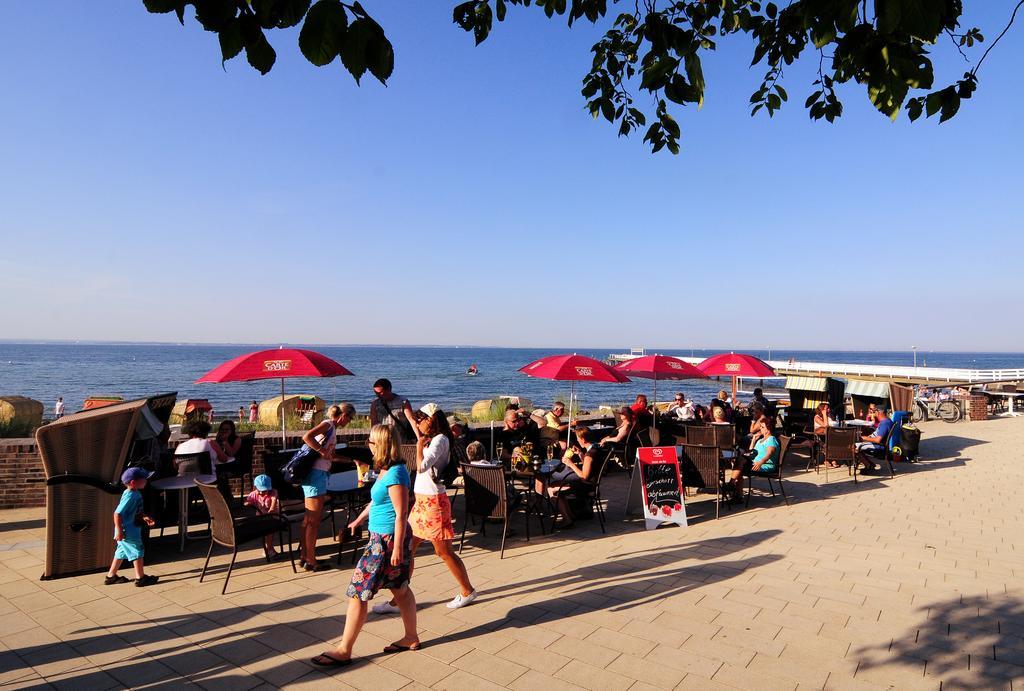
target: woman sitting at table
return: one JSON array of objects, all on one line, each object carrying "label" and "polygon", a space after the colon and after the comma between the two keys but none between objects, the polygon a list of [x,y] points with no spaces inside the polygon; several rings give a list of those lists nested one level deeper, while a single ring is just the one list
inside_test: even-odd
[{"label": "woman sitting at table", "polygon": [[183,464],[176,456],[205,452],[209,454],[211,472],[215,472],[217,464],[226,462],[230,459],[216,442],[212,442],[207,438],[211,430],[211,424],[205,420],[197,419],[188,422],[182,430],[189,438],[176,447],[174,465],[178,475],[183,475],[187,473],[201,473],[204,463],[196,467]]},{"label": "woman sitting at table", "polygon": [[647,397],[643,394],[638,394],[634,403],[631,407],[636,425],[638,429],[650,427],[653,423],[653,419]]},{"label": "woman sitting at table", "polygon": [[777,467],[779,452],[779,442],[771,433],[755,442],[752,450],[745,455],[742,465],[731,470],[731,476],[724,489],[725,493],[731,495],[734,500],[740,499],[742,495],[742,477],[752,471],[773,472]]},{"label": "woman sitting at table", "polygon": [[824,401],[817,406],[813,422],[813,430],[815,435],[825,435],[828,429],[832,424],[830,417],[830,404]]},{"label": "woman sitting at table", "polygon": [[226,462],[233,462],[241,446],[241,439],[237,434],[235,423],[231,420],[226,419],[221,422],[219,426],[215,441],[227,458]]},{"label": "woman sitting at table", "polygon": [[542,495],[546,492],[555,495],[557,510],[562,519],[561,523],[555,523],[554,528],[566,529],[574,526],[574,517],[564,494],[568,492],[579,493],[587,491],[595,482],[600,470],[598,466],[597,458],[601,454],[600,445],[593,442],[593,432],[583,427],[575,428],[576,444],[566,451],[562,459],[563,467],[555,472],[546,480],[540,476],[536,480],[536,491]]},{"label": "woman sitting at table", "polygon": [[607,436],[600,440],[600,445],[604,446],[608,444],[625,444],[634,426],[634,417],[633,410],[628,407],[623,407],[617,411],[619,422],[614,435]]},{"label": "woman sitting at table", "polygon": [[300,565],[304,570],[312,572],[319,571],[325,568],[316,560],[316,544],[327,493],[327,482],[335,452],[336,442],[336,429],[347,425],[355,416],[355,408],[350,402],[332,406],[328,410],[328,417],[302,436],[304,445],[317,453],[318,457],[309,473],[302,481],[305,511],[300,542]]}]

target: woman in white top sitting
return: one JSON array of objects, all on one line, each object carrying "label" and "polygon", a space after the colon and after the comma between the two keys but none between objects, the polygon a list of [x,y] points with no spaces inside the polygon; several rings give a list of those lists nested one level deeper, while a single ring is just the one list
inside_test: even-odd
[{"label": "woman in white top sitting", "polygon": [[228,462],[229,458],[227,456],[216,442],[211,442],[208,437],[212,429],[210,423],[204,420],[198,419],[189,421],[182,430],[189,438],[176,447],[175,452],[174,466],[179,475],[202,472],[203,464],[198,467],[183,464],[177,456],[200,453],[205,452],[209,454],[211,471],[216,473],[216,464]]},{"label": "woman in white top sitting", "polygon": [[[422,412],[417,414],[419,418],[417,422],[416,474],[413,487],[415,502],[408,518],[413,535],[411,549],[413,560],[417,549],[424,540],[432,543],[435,552],[444,562],[457,581],[460,591],[447,607],[453,609],[464,607],[474,601],[477,596],[464,563],[452,547],[454,535],[450,502],[447,495],[447,489],[442,479],[444,471],[450,460],[451,431],[443,411],[431,404],[423,408],[432,411],[429,416]],[[387,613],[399,610],[393,601],[373,607],[374,613]],[[410,573],[414,566],[414,560],[410,566]]]},{"label": "woman in white top sitting", "polygon": [[327,419],[305,433],[302,438],[305,446],[320,455],[307,475],[302,481],[305,511],[300,549],[300,564],[305,571],[319,571],[324,567],[316,561],[316,544],[327,493],[327,485],[336,445],[336,428],[346,426],[355,416],[355,407],[348,402],[329,407]]}]

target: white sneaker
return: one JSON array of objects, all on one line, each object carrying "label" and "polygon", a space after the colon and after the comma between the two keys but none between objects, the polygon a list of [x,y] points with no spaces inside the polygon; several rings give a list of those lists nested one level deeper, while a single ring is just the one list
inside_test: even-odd
[{"label": "white sneaker", "polygon": [[372,606],[372,612],[375,614],[388,614],[399,613],[400,611],[399,607],[390,603],[388,600]]},{"label": "white sneaker", "polygon": [[478,592],[474,589],[467,597],[459,594],[447,604],[447,608],[452,609],[456,609],[464,607],[472,603],[477,597]]}]

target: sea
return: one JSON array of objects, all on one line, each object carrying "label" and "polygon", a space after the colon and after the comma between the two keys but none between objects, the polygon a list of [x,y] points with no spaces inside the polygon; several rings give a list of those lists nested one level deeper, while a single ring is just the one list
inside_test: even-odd
[{"label": "sea", "polygon": [[[222,384],[194,384],[195,380],[227,359],[268,346],[226,345],[23,343],[0,341],[0,395],[23,395],[43,402],[49,415],[58,396],[63,396],[68,413],[80,409],[87,397],[96,395],[119,396],[129,399],[174,391],[181,398],[209,399],[219,418],[235,414],[240,406],[280,395],[280,380]],[[286,380],[287,393],[315,395],[329,402],[349,401],[365,413],[373,396],[372,383],[381,376],[391,379],[396,392],[409,398],[416,407],[432,401],[449,411],[468,410],[475,401],[502,395],[520,396],[545,409],[556,399],[568,400],[571,384],[527,377],[517,370],[540,357],[561,352],[578,352],[604,361],[613,351],[601,349],[542,349],[474,347],[386,346],[292,346],[313,348],[346,366],[355,376],[320,379],[307,378]],[[764,359],[863,364],[913,365],[913,352],[773,350],[743,350]],[[1024,353],[918,352],[918,366],[992,369],[1024,366]],[[652,395],[652,380],[636,379],[627,384],[578,384],[575,391],[582,408],[592,409],[599,405],[632,402],[638,392]],[[658,400],[667,400],[677,390],[700,402],[708,401],[720,388],[729,388],[724,380],[659,381]],[[658,350],[667,355],[706,357],[723,350]],[[479,375],[467,376],[467,368],[476,363]]]}]

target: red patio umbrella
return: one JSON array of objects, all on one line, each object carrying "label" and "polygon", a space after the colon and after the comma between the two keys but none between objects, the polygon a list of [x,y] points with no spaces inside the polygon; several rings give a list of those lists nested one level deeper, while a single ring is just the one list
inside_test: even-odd
[{"label": "red patio umbrella", "polygon": [[657,408],[656,393],[658,380],[680,380],[692,378],[705,378],[707,375],[696,367],[676,357],[654,354],[625,361],[615,366],[616,371],[629,373],[629,375],[654,380],[653,397],[655,420],[657,416]]},{"label": "red patio umbrella", "polygon": [[287,349],[281,348],[258,351],[239,356],[218,366],[198,379],[195,383],[223,383],[277,378],[281,380],[282,408],[281,412],[282,444],[285,444],[285,419],[283,406],[285,395],[285,378],[302,377],[329,377],[354,375],[351,371],[330,358],[314,351],[302,349]]},{"label": "red patio umbrella", "polygon": [[775,370],[765,362],[754,356],[746,354],[729,353],[717,354],[706,359],[695,367],[708,376],[732,376],[732,392],[733,404],[736,405],[737,378],[741,377],[752,378],[759,378],[775,376]]},{"label": "red patio umbrella", "polygon": [[[520,368],[519,371],[533,377],[572,382],[569,407],[570,419],[573,409],[574,390],[576,381],[587,381],[613,383],[628,383],[630,379],[615,369],[596,359],[573,353],[542,358]],[[571,444],[571,429],[567,429],[567,443]]]}]

